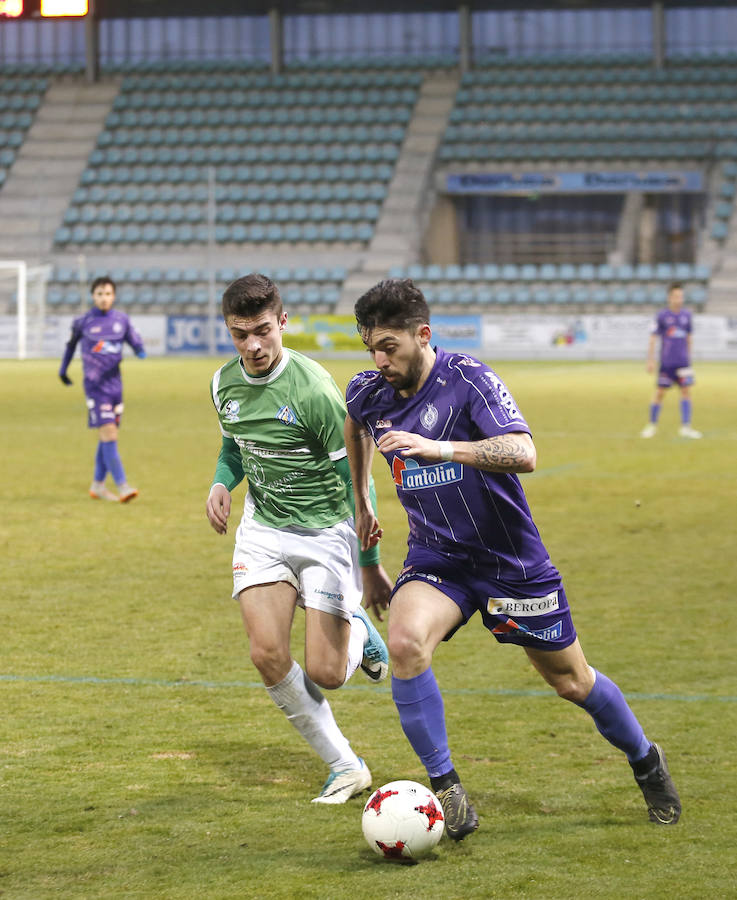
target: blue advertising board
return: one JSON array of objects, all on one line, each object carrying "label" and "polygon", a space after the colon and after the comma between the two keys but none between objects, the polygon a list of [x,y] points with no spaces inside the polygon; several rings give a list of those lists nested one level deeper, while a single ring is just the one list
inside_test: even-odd
[{"label": "blue advertising board", "polygon": [[666,193],[701,192],[705,190],[703,174],[696,170],[647,170],[613,171],[586,170],[582,171],[514,172],[480,172],[448,175],[446,179],[446,189],[448,193],[467,194],[519,194],[542,193],[623,193],[633,191],[647,193]]},{"label": "blue advertising board", "polygon": [[[207,353],[209,348],[209,328],[207,316],[169,316],[167,320],[166,339],[166,353],[171,354],[198,354]],[[228,331],[223,320],[218,318],[215,323],[216,350],[217,354],[235,355],[235,351]]]},{"label": "blue advertising board", "polygon": [[482,347],[482,320],[480,315],[443,316],[433,314],[431,320],[433,339],[432,343],[446,350],[468,352],[478,350]]}]

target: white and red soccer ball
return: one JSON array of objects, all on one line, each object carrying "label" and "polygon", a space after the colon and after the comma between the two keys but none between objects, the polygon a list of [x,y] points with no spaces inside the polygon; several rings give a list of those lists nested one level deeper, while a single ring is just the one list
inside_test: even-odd
[{"label": "white and red soccer ball", "polygon": [[379,855],[387,859],[418,859],[430,853],[442,837],[445,823],[441,804],[431,790],[416,782],[405,780],[398,780],[384,785],[372,793],[364,808],[362,816],[362,829],[369,846]]}]

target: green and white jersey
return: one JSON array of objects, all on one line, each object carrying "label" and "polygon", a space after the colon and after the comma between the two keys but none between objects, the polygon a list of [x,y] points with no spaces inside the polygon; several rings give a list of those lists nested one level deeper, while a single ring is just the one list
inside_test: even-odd
[{"label": "green and white jersey", "polygon": [[261,378],[247,375],[239,356],[228,362],[215,373],[210,387],[223,434],[234,439],[240,449],[243,467],[249,488],[246,504],[253,503],[253,516],[258,522],[278,528],[293,526],[324,529],[351,516],[352,510],[347,502],[345,485],[331,463],[346,456],[344,436],[345,406],[343,396],[329,373],[320,365],[298,352],[284,348],[282,359],[273,371]]}]

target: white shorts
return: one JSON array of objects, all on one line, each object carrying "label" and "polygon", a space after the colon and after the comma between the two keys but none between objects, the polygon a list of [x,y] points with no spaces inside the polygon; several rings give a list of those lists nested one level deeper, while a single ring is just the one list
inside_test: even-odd
[{"label": "white shorts", "polygon": [[298,606],[320,610],[350,620],[362,599],[361,575],[358,560],[358,545],[352,518],[323,529],[291,528],[285,531],[261,524],[244,514],[236,534],[233,562],[233,597],[237,598],[241,591],[252,586],[278,582],[290,583],[296,590]]}]

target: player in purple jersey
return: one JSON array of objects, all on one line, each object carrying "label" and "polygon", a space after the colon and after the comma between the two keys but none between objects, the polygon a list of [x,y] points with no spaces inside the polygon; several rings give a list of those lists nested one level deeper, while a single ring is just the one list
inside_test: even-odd
[{"label": "player in purple jersey", "polygon": [[[115,283],[108,277],[99,277],[93,282],[91,288],[93,308],[73,321],[70,338],[66,346],[58,374],[65,386],[73,384],[66,372],[80,341],[85,389],[88,412],[88,427],[97,429],[99,438],[96,453],[93,480],[89,491],[91,498],[127,502],[138,496],[138,490],[128,484],[117,446],[118,430],[123,409],[120,365],[124,343],[128,343],[140,359],[146,356],[141,337],[131,324],[126,314],[112,308],[115,301]],[[109,471],[118,487],[117,495],[106,488],[105,481]]]},{"label": "player in purple jersey", "polygon": [[655,351],[657,343],[660,338],[660,362],[655,394],[650,407],[649,421],[641,433],[642,438],[652,438],[655,434],[665,391],[674,384],[678,384],[681,392],[680,413],[681,417],[680,436],[691,439],[699,439],[703,435],[691,426],[692,409],[690,391],[694,381],[691,359],[692,316],[690,311],[683,308],[684,294],[682,286],[676,282],[668,286],[667,307],[658,312],[652,327],[647,356],[647,372],[653,372],[655,367]]},{"label": "player in purple jersey", "polygon": [[517,475],[535,470],[536,452],[528,427],[511,393],[493,370],[472,357],[432,347],[428,303],[411,280],[385,280],[358,299],[355,309],[359,330],[378,370],[358,373],[347,388],[346,440],[356,501],[356,529],[363,546],[380,526],[369,502],[368,477],[375,445],[386,459],[409,520],[408,554],[392,594],[387,641],[393,665],[392,692],[403,730],[422,763],[444,808],[447,834],[458,841],[478,827],[478,819],[452,762],[446,734],[443,702],[431,665],[434,650],[479,610],[483,623],[499,642],[521,645],[535,668],[560,696],[586,709],[605,738],[627,756],[654,823],[675,824],[682,809],[661,748],[649,741],[617,685],[588,665],[576,635],[561,578],[542,543]]}]

